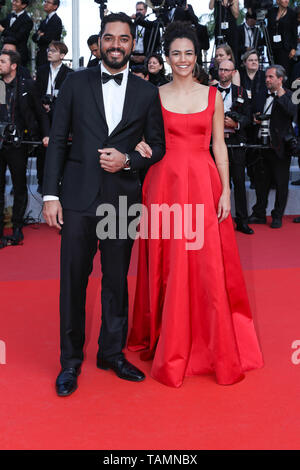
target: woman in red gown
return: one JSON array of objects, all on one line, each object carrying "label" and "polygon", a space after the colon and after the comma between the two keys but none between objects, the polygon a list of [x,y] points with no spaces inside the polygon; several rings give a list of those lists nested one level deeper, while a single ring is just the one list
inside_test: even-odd
[{"label": "woman in red gown", "polygon": [[[261,367],[263,362],[254,326],[240,263],[230,211],[230,193],[227,149],[224,140],[224,114],[222,98],[216,88],[201,85],[193,80],[193,71],[197,55],[197,40],[191,27],[183,23],[172,23],[167,29],[165,37],[165,53],[173,73],[173,81],[161,87],[160,92],[166,138],[166,154],[162,160],[150,168],[146,176],[143,187],[143,203],[146,207],[148,228],[154,226],[160,234],[139,239],[139,260],[132,329],[129,336],[128,348],[133,351],[142,350],[141,359],[152,360],[151,376],[167,386],[180,387],[185,377],[214,372],[218,384],[232,384],[241,380],[245,371]],[[158,220],[153,209],[163,204],[177,209],[177,216],[170,219],[170,236],[166,235],[162,220],[157,228],[154,223]],[[149,157],[152,151],[146,143],[140,143],[138,149],[144,157]],[[211,135],[213,139],[214,163],[209,150]],[[181,228],[177,222],[181,207],[183,216]],[[183,230],[188,225],[191,231]]]}]

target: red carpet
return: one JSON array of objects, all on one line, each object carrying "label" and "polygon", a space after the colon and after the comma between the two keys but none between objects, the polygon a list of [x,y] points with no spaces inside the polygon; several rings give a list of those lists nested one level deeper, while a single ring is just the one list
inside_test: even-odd
[{"label": "red carpet", "polygon": [[[37,231],[28,226],[25,230],[25,244],[20,247],[11,247],[0,251],[0,284],[1,306],[0,339],[6,345],[6,364],[1,364],[3,353],[0,357],[0,449],[225,449],[299,449],[300,366],[292,363],[292,343],[300,338],[299,294],[300,276],[300,225],[293,224],[290,217],[285,217],[283,229],[273,231],[267,226],[255,226],[255,236],[237,235],[249,296],[265,361],[265,368],[247,374],[245,380],[235,385],[225,387],[216,384],[213,376],[188,378],[180,389],[171,389],[156,382],[149,376],[150,364],[139,361],[138,354],[128,353],[127,357],[148,374],[146,381],[139,384],[119,380],[113,373],[96,369],[95,360],[100,323],[99,312],[100,295],[98,259],[89,286],[87,304],[87,336],[85,360],[76,393],[65,399],[56,397],[54,384],[59,368],[59,317],[58,313],[59,271],[59,235],[43,225]],[[134,295],[136,268],[136,250],[135,246],[129,280],[131,303]]]}]

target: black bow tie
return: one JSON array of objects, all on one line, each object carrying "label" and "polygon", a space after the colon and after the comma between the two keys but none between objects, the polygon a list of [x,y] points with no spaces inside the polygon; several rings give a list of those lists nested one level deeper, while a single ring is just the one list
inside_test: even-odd
[{"label": "black bow tie", "polygon": [[274,98],[276,97],[276,94],[273,92],[268,92],[268,97],[270,97],[270,96]]},{"label": "black bow tie", "polygon": [[12,13],[11,16],[13,18],[17,18],[17,14],[16,13]]},{"label": "black bow tie", "polygon": [[232,88],[228,87],[230,88],[223,88],[219,86],[218,89],[221,93],[224,92],[227,94],[230,93],[230,89]]},{"label": "black bow tie", "polygon": [[102,83],[103,84],[104,84],[111,80],[114,80],[119,86],[122,84],[123,78],[123,73],[120,73],[115,75],[111,75],[104,72],[102,72],[102,77],[101,75]]}]

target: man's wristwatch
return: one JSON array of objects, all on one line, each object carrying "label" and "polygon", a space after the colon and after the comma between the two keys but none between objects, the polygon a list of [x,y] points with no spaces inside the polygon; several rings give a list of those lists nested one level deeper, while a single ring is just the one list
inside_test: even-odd
[{"label": "man's wristwatch", "polygon": [[130,170],[130,158],[128,154],[126,153],[125,152],[125,157],[124,170]]}]

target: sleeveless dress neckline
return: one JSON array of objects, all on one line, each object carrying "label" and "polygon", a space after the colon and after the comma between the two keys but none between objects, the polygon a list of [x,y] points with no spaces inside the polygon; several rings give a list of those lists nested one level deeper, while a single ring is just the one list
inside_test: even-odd
[{"label": "sleeveless dress neckline", "polygon": [[206,108],[201,111],[193,113],[179,113],[172,111],[171,111],[164,107],[164,106],[162,103],[162,101],[160,95],[159,95],[161,106],[163,109],[165,111],[169,113],[184,116],[191,116],[200,114],[208,110],[210,103],[210,97],[211,89],[210,87],[208,94],[208,102]]}]

